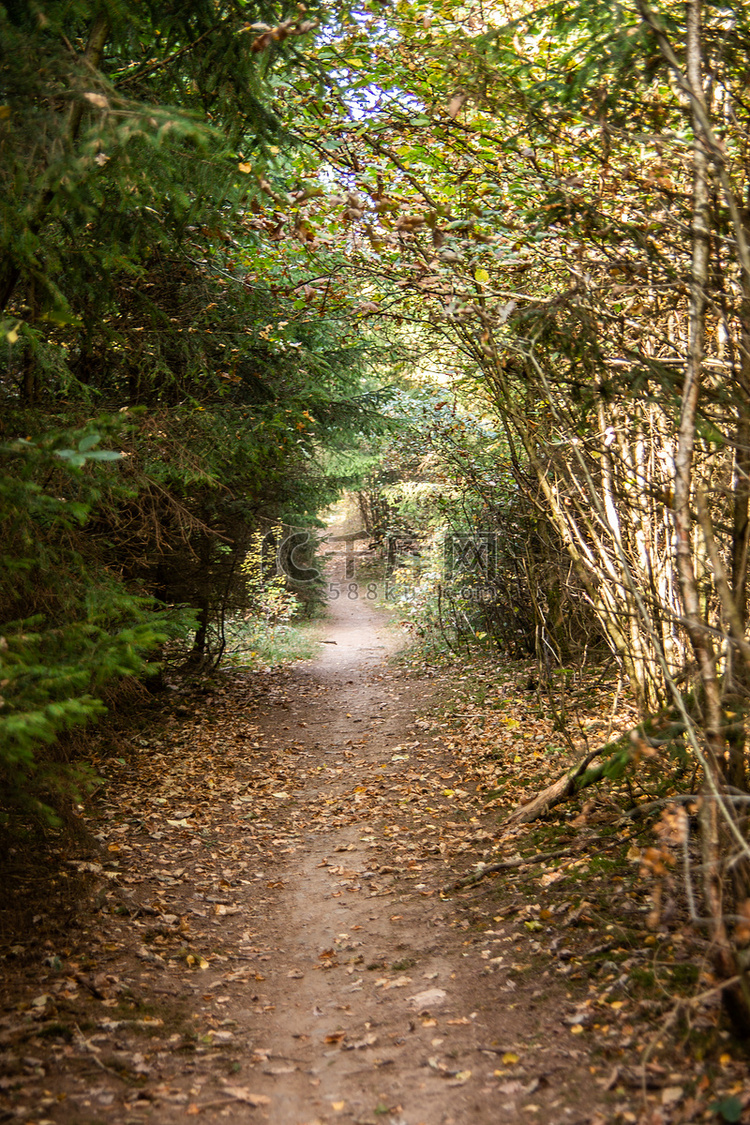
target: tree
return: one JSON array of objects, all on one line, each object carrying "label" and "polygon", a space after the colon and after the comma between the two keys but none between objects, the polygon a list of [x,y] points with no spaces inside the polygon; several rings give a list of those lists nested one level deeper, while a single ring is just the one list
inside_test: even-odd
[{"label": "tree", "polygon": [[[339,204],[351,229],[353,272],[369,282],[367,313],[422,325],[423,339],[451,342],[474,379],[469,401],[490,402],[505,433],[517,486],[552,525],[576,569],[581,588],[645,713],[669,701],[682,716],[703,775],[704,898],[719,969],[726,977],[744,962],[733,953],[728,916],[740,917],[747,897],[747,845],[733,804],[732,790],[745,789],[744,742],[748,507],[747,312],[745,59],[746,13],[697,3],[630,10],[615,6],[528,5],[507,19],[481,9],[441,7],[435,19],[419,4],[400,6],[388,22],[381,10],[326,48],[339,58],[338,121],[323,137],[311,112],[304,123],[309,142],[339,173]],[[739,987],[727,990],[736,1017],[747,1026],[747,988],[741,975]],[[375,55],[375,67],[364,68],[365,49]]]},{"label": "tree", "polygon": [[[283,260],[272,230],[258,220],[265,198],[281,197],[290,176],[292,146],[272,108],[273,84],[289,80],[317,19],[298,10],[231,2],[155,5],[49,1],[33,6],[9,3],[0,8],[0,149],[0,326],[9,360],[0,380],[3,520],[7,573],[26,578],[4,588],[0,609],[6,663],[13,665],[0,715],[17,726],[24,751],[1,761],[28,781],[33,752],[67,726],[99,714],[106,681],[144,671],[161,642],[187,630],[190,605],[197,613],[192,656],[213,662],[221,653],[221,621],[243,598],[241,560],[254,531],[266,521],[307,522],[340,488],[338,471],[329,469],[328,453],[371,424],[378,411],[369,374],[377,360],[339,317],[342,298],[330,299],[324,316],[302,294],[307,277],[303,238],[295,238]],[[98,652],[104,634],[112,638],[109,657]],[[49,678],[55,661],[69,671]]]}]

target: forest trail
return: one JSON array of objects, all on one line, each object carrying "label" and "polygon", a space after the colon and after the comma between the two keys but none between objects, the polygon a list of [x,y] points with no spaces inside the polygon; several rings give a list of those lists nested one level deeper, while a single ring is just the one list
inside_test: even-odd
[{"label": "forest trail", "polygon": [[533,936],[520,918],[508,922],[499,881],[477,909],[477,890],[442,898],[440,888],[478,858],[469,845],[452,856],[444,833],[460,827],[476,840],[492,838],[466,791],[460,813],[448,794],[462,782],[449,753],[429,729],[436,684],[387,663],[400,642],[383,615],[349,589],[332,603],[319,658],[262,679],[232,674],[197,706],[182,704],[164,726],[144,736],[137,761],[103,763],[112,780],[94,826],[102,855],[76,864],[97,882],[99,913],[83,919],[76,930],[43,941],[48,920],[39,914],[28,942],[16,948],[18,974],[0,1028],[8,1077],[0,1091],[14,1120],[65,1125],[172,1123],[191,1115],[207,1122],[269,1121],[276,1125],[488,1125],[525,1120],[575,1125],[608,1121],[606,1076],[593,1083],[590,1053],[580,1049],[565,984],[529,954]]}]

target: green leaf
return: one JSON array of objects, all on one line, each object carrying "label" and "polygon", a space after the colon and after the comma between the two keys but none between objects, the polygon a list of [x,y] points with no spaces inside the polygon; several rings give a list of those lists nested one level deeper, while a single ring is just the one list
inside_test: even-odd
[{"label": "green leaf", "polygon": [[725,446],[725,438],[721,431],[710,421],[699,416],[696,420],[696,428],[699,435],[708,443],[720,447]]},{"label": "green leaf", "polygon": [[84,465],[86,461],[86,456],[74,450],[66,449],[55,451],[55,455],[69,464],[74,467],[80,467]]},{"label": "green leaf", "polygon": [[86,435],[78,442],[78,451],[81,453],[85,453],[94,448],[98,444],[101,439],[101,435],[98,432],[94,431]]},{"label": "green leaf", "polygon": [[82,526],[86,521],[90,512],[90,506],[86,504],[74,501],[68,504],[66,509],[68,513],[78,520],[78,521]]},{"label": "green leaf", "polygon": [[63,308],[57,308],[49,311],[40,315],[39,319],[41,322],[66,327],[82,327],[83,321]]},{"label": "green leaf", "polygon": [[740,1121],[742,1116],[743,1106],[739,1098],[733,1095],[725,1098],[713,1104],[710,1108],[710,1112],[720,1115],[723,1120],[731,1123]]},{"label": "green leaf", "polygon": [[118,461],[123,459],[123,455],[117,451],[109,450],[103,450],[101,451],[97,451],[87,454],[87,460],[105,461],[109,462]]}]

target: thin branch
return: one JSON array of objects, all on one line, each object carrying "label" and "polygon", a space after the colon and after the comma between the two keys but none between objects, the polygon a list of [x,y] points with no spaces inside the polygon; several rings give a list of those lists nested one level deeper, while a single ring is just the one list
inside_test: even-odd
[{"label": "thin branch", "polygon": [[504,870],[508,870],[539,863],[576,854],[578,849],[572,848],[564,848],[548,852],[538,853],[529,857],[518,857],[481,866],[477,871],[443,887],[441,893],[447,892],[476,884],[490,874]]}]

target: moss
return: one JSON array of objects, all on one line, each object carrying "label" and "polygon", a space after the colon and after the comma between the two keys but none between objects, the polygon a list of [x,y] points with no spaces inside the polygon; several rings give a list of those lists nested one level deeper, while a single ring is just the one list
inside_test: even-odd
[{"label": "moss", "polygon": [[637,986],[645,992],[651,994],[656,990],[657,986],[655,974],[650,968],[638,967],[634,967],[630,973],[630,980],[632,984]]},{"label": "moss", "polygon": [[671,975],[672,980],[677,986],[687,987],[695,985],[699,979],[700,971],[699,966],[689,962],[675,963],[669,970]]},{"label": "moss", "polygon": [[616,871],[621,865],[619,861],[600,856],[592,856],[588,861],[589,873],[610,873]]}]

